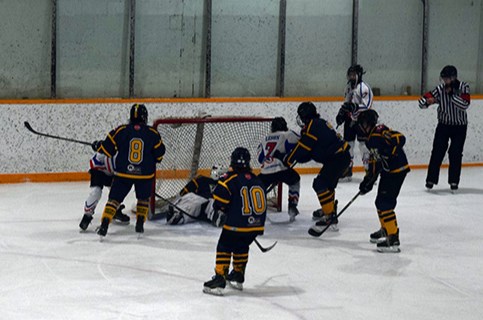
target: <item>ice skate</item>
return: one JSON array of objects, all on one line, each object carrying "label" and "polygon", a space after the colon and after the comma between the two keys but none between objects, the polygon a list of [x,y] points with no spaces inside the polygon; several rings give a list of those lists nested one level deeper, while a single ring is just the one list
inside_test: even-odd
[{"label": "ice skate", "polygon": [[135,231],[138,235],[138,239],[142,238],[142,236],[144,232],[144,217],[143,217],[139,215],[137,218],[135,229]]},{"label": "ice skate", "polygon": [[452,193],[455,194],[458,189],[458,184],[456,183],[450,183],[450,188]]},{"label": "ice skate", "polygon": [[425,186],[428,191],[432,189],[433,189],[433,188],[435,184],[432,182],[427,181],[425,185]]},{"label": "ice skate", "polygon": [[293,222],[295,221],[295,217],[299,214],[299,210],[298,210],[296,205],[289,205],[288,213],[289,217],[289,222]]},{"label": "ice skate", "polygon": [[225,278],[221,275],[217,274],[213,276],[211,280],[204,283],[203,292],[209,294],[215,295],[222,296],[225,288],[226,286],[226,282]]},{"label": "ice skate", "polygon": [[384,229],[382,228],[377,231],[371,234],[370,235],[370,242],[372,243],[376,243],[376,244],[381,242],[386,241],[386,233]]},{"label": "ice skate", "polygon": [[80,223],[79,226],[82,231],[84,231],[86,230],[93,219],[93,216],[88,214],[84,214]]},{"label": "ice skate", "polygon": [[245,278],[244,280],[244,275],[243,273],[238,271],[232,270],[228,275],[226,278],[226,280],[231,287],[238,290],[243,290],[243,285]]},{"label": "ice skate", "polygon": [[128,225],[130,223],[130,219],[128,215],[124,214],[122,211],[125,207],[122,203],[119,208],[117,210],[114,216],[113,215],[113,220],[118,224],[124,225]]},{"label": "ice skate", "polygon": [[383,253],[398,253],[401,251],[399,247],[400,245],[398,234],[397,232],[396,234],[387,236],[385,241],[383,241],[377,244],[377,251]]},{"label": "ice skate", "polygon": [[310,228],[308,232],[311,235],[315,237],[319,237],[326,229],[328,229],[335,232],[339,231],[338,226],[338,219],[336,214],[334,213],[333,213],[329,215],[325,215]]},{"label": "ice skate", "polygon": [[98,230],[97,229],[97,233],[101,238],[101,242],[103,237],[104,238],[107,234],[109,223],[109,219],[107,218],[103,218],[100,226]]}]

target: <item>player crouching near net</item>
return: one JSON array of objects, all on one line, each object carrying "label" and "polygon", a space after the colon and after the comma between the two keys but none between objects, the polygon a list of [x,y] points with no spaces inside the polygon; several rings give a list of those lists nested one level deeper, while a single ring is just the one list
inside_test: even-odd
[{"label": "player crouching near net", "polygon": [[[266,216],[266,199],[265,188],[261,180],[250,169],[250,153],[246,148],[238,147],[232,152],[230,165],[232,170],[220,178],[213,194],[214,198],[215,221],[219,221],[218,225],[223,225],[222,231],[217,244],[215,274],[211,280],[204,283],[203,292],[216,295],[222,295],[227,282],[236,289],[242,290],[245,277],[245,271],[248,260],[249,247],[256,237],[263,234]],[[233,257],[233,269],[229,274],[228,272]]]},{"label": "player crouching near net", "polygon": [[288,194],[288,211],[290,223],[295,221],[295,217],[299,214],[297,207],[299,198],[300,188],[300,175],[292,168],[287,167],[281,160],[273,156],[276,153],[286,154],[290,152],[299,140],[300,136],[292,130],[289,131],[286,120],[282,117],[275,117],[271,123],[271,133],[264,138],[258,147],[258,161],[261,165],[261,171],[258,176],[265,185],[267,189],[272,187],[280,182],[286,183],[289,187]]},{"label": "player crouching near net", "polygon": [[168,212],[165,213],[168,226],[169,225],[179,225],[196,221],[201,221],[212,222],[215,226],[217,221],[212,221],[214,214],[213,202],[214,202],[212,193],[220,177],[226,173],[227,168],[218,164],[212,167],[210,178],[200,175],[192,179],[180,192],[178,198],[174,200],[173,204],[168,206]]},{"label": "player crouching near net", "polygon": [[390,129],[383,124],[377,125],[378,119],[378,115],[376,111],[372,110],[367,110],[359,115],[357,123],[358,128],[362,135],[367,136],[366,145],[370,153],[369,169],[359,187],[361,196],[371,191],[380,174],[380,178],[375,203],[377,210],[381,227],[379,230],[370,235],[370,243],[377,243],[377,251],[382,252],[400,252],[399,230],[396,217],[394,210],[396,206],[398,196],[406,176],[410,170],[406,156],[403,148],[406,138],[400,133]]},{"label": "player crouching near net", "polygon": [[[109,187],[111,186],[113,177],[113,166],[112,159],[101,153],[97,152],[102,142],[103,141],[94,141],[91,147],[96,152],[90,160],[90,168],[89,172],[90,176],[90,193],[85,201],[84,210],[84,214],[80,223],[79,226],[82,231],[86,231],[93,218],[93,216],[98,203],[102,195],[103,186]],[[112,219],[119,224],[128,225],[130,221],[130,217],[122,213],[124,206],[121,204]]]},{"label": "player crouching near net", "polygon": [[338,220],[336,211],[335,192],[339,179],[343,172],[349,167],[351,159],[349,151],[349,144],[345,142],[328,121],[321,118],[312,102],[304,102],[298,106],[297,115],[297,123],[302,127],[300,140],[290,153],[283,157],[283,162],[288,166],[292,166],[295,162],[304,163],[313,160],[323,165],[319,173],[315,178],[312,186],[317,195],[323,214],[323,215],[309,231],[312,236],[329,225],[332,231],[338,231]]}]

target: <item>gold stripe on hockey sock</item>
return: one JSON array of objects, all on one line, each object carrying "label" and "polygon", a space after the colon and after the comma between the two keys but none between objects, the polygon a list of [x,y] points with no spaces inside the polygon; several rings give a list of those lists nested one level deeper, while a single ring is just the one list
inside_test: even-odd
[{"label": "gold stripe on hockey sock", "polygon": [[149,208],[149,201],[143,200],[139,200],[137,201],[136,212],[136,217],[141,216],[145,219],[143,220],[146,221],[148,216]]},{"label": "gold stripe on hockey sock", "polygon": [[119,203],[117,201],[110,199],[109,199],[105,206],[104,210],[102,214],[102,219],[107,218],[109,218],[108,219],[110,223],[112,219],[116,212],[118,207],[119,207]]},{"label": "gold stripe on hockey sock", "polygon": [[246,254],[233,254],[233,268],[235,271],[244,273],[248,260],[248,253],[244,253]]},{"label": "gold stripe on hockey sock", "polygon": [[378,210],[379,219],[381,224],[384,229],[386,229],[388,235],[396,234],[398,230],[397,221],[395,213],[393,209],[389,209],[391,210],[386,210],[384,211]]},{"label": "gold stripe on hockey sock", "polygon": [[225,276],[228,272],[231,260],[231,253],[227,252],[217,252],[216,255],[216,265],[215,270],[216,274]]},{"label": "gold stripe on hockey sock", "polygon": [[318,193],[319,202],[321,206],[323,213],[327,215],[333,213],[335,210],[334,200],[335,198],[335,192],[330,190],[327,190],[323,192],[319,194]]}]

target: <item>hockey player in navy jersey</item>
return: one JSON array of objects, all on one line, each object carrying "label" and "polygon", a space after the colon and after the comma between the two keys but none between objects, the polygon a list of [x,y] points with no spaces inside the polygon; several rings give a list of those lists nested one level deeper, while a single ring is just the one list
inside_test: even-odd
[{"label": "hockey player in navy jersey", "polygon": [[344,124],[344,140],[348,142],[350,146],[351,161],[351,165],[343,174],[342,178],[352,179],[352,169],[354,153],[354,149],[356,137],[359,142],[359,149],[362,155],[362,161],[366,170],[368,165],[369,153],[364,143],[364,137],[357,135],[356,122],[359,114],[371,108],[373,101],[373,94],[371,89],[367,83],[363,81],[362,77],[365,72],[361,65],[353,65],[348,68],[347,73],[347,84],[344,96],[344,104],[342,105],[336,118],[337,126]]},{"label": "hockey player in navy jersey", "polygon": [[129,124],[120,126],[110,132],[99,148],[99,152],[103,153],[112,159],[115,155],[115,171],[112,186],[109,194],[109,198],[102,215],[102,221],[98,233],[102,237],[106,236],[109,224],[118,208],[134,184],[137,201],[136,214],[137,219],[135,230],[138,234],[144,233],[144,223],[147,218],[149,207],[149,199],[151,195],[151,191],[157,163],[161,162],[165,151],[165,147],[157,130],[152,127],[147,125],[148,113],[146,107],[141,104],[134,104],[131,109],[130,114],[130,120]]},{"label": "hockey player in navy jersey", "polygon": [[290,152],[294,148],[300,137],[296,132],[288,129],[286,120],[282,117],[277,117],[272,120],[271,127],[271,133],[266,136],[261,142],[257,149],[258,156],[258,160],[261,165],[261,172],[258,176],[267,188],[280,182],[286,183],[289,187],[288,194],[288,212],[291,222],[295,221],[295,217],[299,214],[297,207],[299,198],[300,188],[300,175],[292,168],[287,167],[280,159],[273,157],[274,152],[280,153],[284,155]]},{"label": "hockey player in navy jersey", "polygon": [[[85,231],[88,227],[92,220],[98,203],[102,195],[103,187],[111,187],[114,170],[113,168],[112,159],[107,157],[105,154],[99,153],[97,151],[103,141],[94,141],[92,144],[92,149],[96,152],[90,160],[90,168],[89,172],[90,176],[90,192],[85,202],[83,216],[79,226],[82,231]],[[129,224],[130,218],[121,212],[125,205],[121,204],[113,217],[114,221],[120,224]]]},{"label": "hockey player in navy jersey", "polygon": [[378,119],[377,111],[369,110],[359,115],[357,125],[361,133],[367,138],[366,145],[370,153],[369,169],[359,187],[361,194],[365,194],[372,190],[374,184],[380,175],[377,194],[375,203],[380,223],[380,229],[370,235],[370,241],[377,244],[377,250],[380,252],[400,252],[399,231],[395,211],[398,196],[407,173],[410,171],[408,163],[403,147],[405,143],[405,137],[400,133],[389,128],[383,124],[377,125]]},{"label": "hockey player in navy jersey", "polygon": [[[250,169],[250,153],[246,148],[238,147],[232,152],[230,165],[232,170],[221,177],[214,191],[215,224],[224,226],[217,244],[215,275],[211,280],[204,283],[203,292],[222,296],[227,281],[235,288],[241,290],[245,279],[245,271],[248,259],[249,246],[257,236],[263,234],[266,216],[266,197],[264,184]],[[232,258],[233,260],[233,269],[228,273]]]},{"label": "hockey player in navy jersey", "polygon": [[336,211],[335,198],[335,190],[340,176],[347,168],[350,164],[349,144],[343,140],[330,123],[320,117],[314,104],[310,102],[304,102],[298,106],[297,114],[298,113],[297,121],[302,128],[300,140],[291,152],[282,159],[286,166],[291,166],[296,162],[303,163],[313,160],[324,165],[323,166],[313,182],[313,188],[318,197],[321,208],[324,215],[320,219],[311,229],[319,230],[330,224],[332,230],[336,231],[338,222]]}]

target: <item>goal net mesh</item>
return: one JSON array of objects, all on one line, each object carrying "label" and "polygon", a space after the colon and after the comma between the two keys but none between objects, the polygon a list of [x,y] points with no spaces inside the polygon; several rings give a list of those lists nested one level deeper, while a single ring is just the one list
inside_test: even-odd
[{"label": "goal net mesh", "polygon": [[[166,147],[166,152],[162,162],[158,165],[151,206],[152,212],[160,212],[167,202],[154,196],[154,192],[165,199],[172,200],[192,178],[198,175],[210,176],[211,168],[215,165],[229,166],[232,151],[237,147],[244,147],[249,150],[251,157],[251,166],[255,173],[259,172],[259,164],[257,160],[257,148],[262,139],[270,132],[271,118],[245,117],[204,117],[202,118],[173,118],[157,119],[153,125],[159,132]],[[281,206],[280,199],[281,185],[279,185],[267,196],[269,205],[280,212]]]}]

